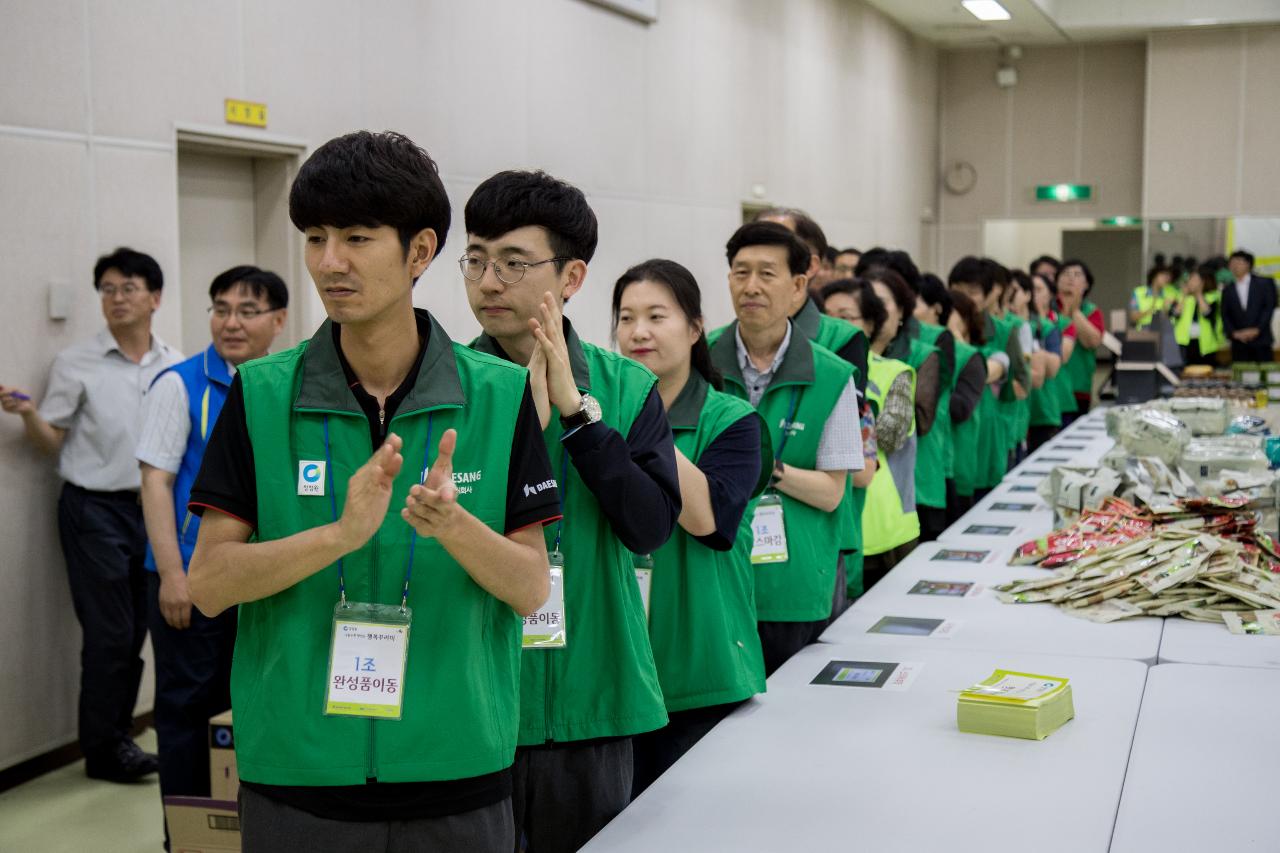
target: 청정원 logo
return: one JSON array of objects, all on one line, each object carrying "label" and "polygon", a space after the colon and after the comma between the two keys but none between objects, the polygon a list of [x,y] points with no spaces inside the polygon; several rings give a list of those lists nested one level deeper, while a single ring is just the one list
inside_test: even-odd
[{"label": "\uccad\uc815\uc6d0 logo", "polygon": [[325,492],[325,484],[326,462],[322,460],[301,460],[299,464],[297,491],[298,496],[310,495],[315,496],[323,496]]}]

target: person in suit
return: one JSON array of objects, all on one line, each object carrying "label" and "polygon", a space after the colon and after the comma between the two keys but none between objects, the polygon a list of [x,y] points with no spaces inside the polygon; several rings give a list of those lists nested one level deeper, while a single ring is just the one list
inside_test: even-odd
[{"label": "person in suit", "polygon": [[1271,329],[1271,319],[1277,303],[1275,279],[1252,275],[1254,256],[1247,251],[1237,250],[1229,258],[1228,267],[1235,281],[1223,288],[1222,303],[1223,330],[1230,340],[1233,361],[1249,361],[1256,362],[1271,361],[1273,357],[1273,339]]}]

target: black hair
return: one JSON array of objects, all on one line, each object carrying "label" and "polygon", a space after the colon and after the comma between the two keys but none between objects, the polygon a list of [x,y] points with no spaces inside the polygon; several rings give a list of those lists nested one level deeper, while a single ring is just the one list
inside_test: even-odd
[{"label": "black hair", "polygon": [[1049,264],[1054,268],[1053,277],[1056,281],[1057,274],[1061,267],[1061,263],[1054,257],[1046,255],[1041,255],[1033,260],[1030,264],[1028,268],[1033,274],[1037,267],[1045,263]]},{"label": "black hair", "polygon": [[784,248],[787,253],[789,271],[793,276],[806,274],[809,266],[811,253],[798,236],[784,226],[774,222],[760,221],[753,221],[738,228],[730,238],[726,245],[726,255],[728,263],[732,265],[737,254],[744,248],[752,246],[778,246]]},{"label": "black hair", "polygon": [[93,282],[95,290],[100,288],[102,276],[110,269],[115,269],[126,277],[138,277],[143,279],[149,292],[158,292],[163,290],[163,272],[153,257],[127,247],[119,247],[111,253],[98,258],[95,264],[93,274]]},{"label": "black hair", "polygon": [[999,285],[1003,291],[1007,290],[1010,282],[1010,271],[1000,263],[989,257],[982,257],[980,261],[988,271],[992,281],[992,286]]},{"label": "black hair", "polygon": [[837,258],[839,255],[851,253],[859,255],[859,258],[863,254],[861,250],[857,248],[853,247],[848,247],[840,249],[836,252]]},{"label": "black hair", "polygon": [[828,247],[824,257],[825,262],[829,264],[834,264],[835,260],[838,256],[839,252],[835,247],[829,246]]},{"label": "black hair", "polygon": [[1204,294],[1219,290],[1219,284],[1217,278],[1217,273],[1222,267],[1209,262],[1198,265],[1194,272],[1200,276]]},{"label": "black hair", "polygon": [[916,299],[915,293],[895,270],[887,267],[875,267],[867,272],[863,278],[870,284],[878,282],[889,288],[900,313],[903,324],[913,316]]},{"label": "black hair", "polygon": [[214,278],[209,289],[209,295],[211,302],[237,285],[242,285],[256,298],[265,300],[272,310],[286,308],[289,300],[287,287],[278,274],[250,265],[242,265],[228,269]]},{"label": "black hair", "polygon": [[1153,266],[1158,267],[1163,267],[1168,266],[1166,255],[1162,252],[1156,252],[1153,257]]},{"label": "black hair", "polygon": [[752,221],[760,222],[770,217],[779,218],[789,218],[794,224],[794,233],[808,248],[810,254],[815,254],[822,258],[826,256],[829,245],[824,232],[814,219],[804,211],[796,208],[775,207],[758,212]]},{"label": "black hair", "polygon": [[961,258],[951,269],[948,278],[948,285],[952,286],[963,283],[980,285],[984,296],[989,295],[994,285],[991,268],[980,258],[969,255]]},{"label": "black hair", "polygon": [[[1009,293],[1014,285],[1028,294],[1028,314],[1032,317],[1038,317],[1039,313],[1035,305],[1033,284],[1030,276],[1024,271],[1016,269],[1009,271],[1010,285]],[[1039,324],[1032,323],[1032,334],[1036,339],[1040,338]]]},{"label": "black hair", "polygon": [[[538,226],[547,230],[550,248],[556,257],[581,260],[590,263],[598,244],[598,220],[580,189],[543,171],[508,170],[493,175],[478,186],[466,204],[464,214],[466,232],[490,241],[521,227]],[[557,261],[556,270],[562,271],[566,261]]]},{"label": "black hair", "polygon": [[1094,277],[1092,272],[1084,261],[1072,258],[1063,261],[1058,271],[1059,277],[1063,271],[1069,267],[1074,266],[1079,267],[1085,276],[1087,284],[1084,295],[1088,295],[1094,284]]},{"label": "black hair", "polygon": [[[642,281],[649,281],[666,286],[690,324],[703,320],[700,289],[693,274],[684,266],[672,260],[662,259],[651,259],[633,266],[625,271],[615,284],[612,296],[612,321],[615,331],[618,324],[622,296],[629,285]],[[704,328],[702,333],[692,346],[691,353],[692,367],[717,390],[723,390],[723,378],[713,364]]]},{"label": "black hair", "polygon": [[921,276],[918,297],[927,304],[939,308],[939,325],[946,326],[953,309],[951,293],[939,277],[931,273],[926,273]]},{"label": "black hair", "polygon": [[889,250],[876,248],[861,256],[855,272],[857,276],[866,276],[870,270],[878,267],[887,268],[898,274],[905,283],[913,292],[917,292],[921,275],[918,268],[908,253],[901,250]]},{"label": "black hair", "polygon": [[974,347],[981,347],[985,342],[985,322],[981,311],[975,301],[962,291],[952,291],[951,296],[955,312],[964,324],[969,338],[968,343]]},{"label": "black hair", "polygon": [[1248,263],[1251,269],[1253,268],[1255,261],[1255,256],[1251,253],[1243,249],[1237,249],[1229,256],[1229,260],[1233,260],[1237,258],[1241,258]]},{"label": "black hair", "polygon": [[819,297],[824,306],[827,299],[834,294],[845,294],[853,296],[858,303],[862,321],[861,327],[868,340],[871,341],[888,320],[887,310],[872,288],[870,282],[860,278],[836,279],[823,286],[819,293]]},{"label": "black hair", "polygon": [[[1164,273],[1169,274],[1173,279],[1178,277],[1174,270],[1168,267],[1158,265],[1152,267],[1148,270],[1146,278],[1147,286],[1151,287],[1155,279],[1159,274]],[[1190,266],[1188,269],[1192,269]]]},{"label": "black hair", "polygon": [[390,226],[396,230],[406,254],[413,236],[428,228],[435,232],[438,256],[445,243],[451,222],[450,203],[436,164],[429,154],[406,136],[392,131],[377,132],[359,131],[331,139],[315,151],[301,167],[289,193],[289,216],[300,232],[312,227]]}]

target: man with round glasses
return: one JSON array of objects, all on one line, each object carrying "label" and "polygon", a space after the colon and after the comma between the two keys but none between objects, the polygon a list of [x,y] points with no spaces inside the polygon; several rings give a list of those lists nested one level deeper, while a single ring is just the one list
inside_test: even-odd
[{"label": "man with round glasses", "polygon": [[107,326],[92,338],[64,349],[53,362],[45,395],[38,407],[28,391],[0,384],[0,408],[21,416],[28,441],[42,452],[58,456],[58,471],[64,482],[58,505],[58,525],[75,613],[83,631],[78,730],[88,776],[115,782],[132,782],[157,770],[156,756],[143,752],[131,738],[134,710],[143,669],[140,653],[147,630],[145,536],[139,498],[139,470],[133,454],[140,430],[139,412],[144,392],[159,373],[183,357],[151,333],[152,318],[161,301],[163,274],[154,258],[125,247],[97,260],[93,280]]},{"label": "man with round glasses", "polygon": [[238,365],[266,355],[287,319],[288,290],[278,274],[243,264],[222,272],[211,281],[209,313],[212,342],[204,351],[159,374],[144,399],[141,436],[135,453],[141,470],[141,497],[148,538],[147,559],[149,620],[156,665],[155,719],[159,743],[160,796],[209,796],[209,789],[208,719],[230,707],[230,670],[236,630],[236,611],[232,608],[211,619],[193,609],[186,576],[201,520],[187,509],[191,489]]}]

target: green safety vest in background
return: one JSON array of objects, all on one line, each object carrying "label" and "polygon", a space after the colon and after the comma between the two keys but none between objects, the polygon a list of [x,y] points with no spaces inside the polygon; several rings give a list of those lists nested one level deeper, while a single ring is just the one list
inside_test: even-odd
[{"label": "green safety vest in background", "polygon": [[1171,284],[1162,287],[1158,295],[1146,284],[1133,289],[1133,295],[1139,314],[1139,319],[1133,328],[1140,329],[1150,325],[1155,314],[1169,309],[1181,299],[1181,293],[1177,286]]},{"label": "green safety vest in background", "polygon": [[[667,711],[672,712],[739,701],[765,690],[764,663],[756,625],[755,568],[751,561],[753,500],[745,509],[731,550],[715,551],[679,527],[665,546],[654,553],[650,590],[649,632]],[[758,413],[747,401],[715,390],[695,370],[667,413],[677,448],[696,465],[705,450],[729,427],[747,417],[759,419]],[[758,495],[767,484],[774,464],[768,434],[761,420],[760,476],[753,494]]]},{"label": "green safety vest in background", "polygon": [[[915,443],[914,409],[908,441],[890,459],[881,446],[877,448],[877,470],[868,488],[863,517],[864,552],[868,557],[880,554],[918,538],[920,530],[918,516],[915,510],[914,483],[916,462]],[[910,374],[913,403],[915,386],[915,371],[910,365],[895,359],[886,359],[872,352],[869,356],[867,394],[877,414],[883,410],[885,399],[894,380],[904,372]]]},{"label": "green safety vest in background", "polygon": [[[408,651],[402,719],[394,721],[323,715],[334,612],[339,596],[337,565],[330,566],[269,597],[241,605],[231,681],[240,778],[261,784],[300,786],[364,785],[366,781],[409,782],[459,779],[495,772],[511,766],[517,742],[521,620],[512,608],[483,590],[434,538],[416,538],[398,510],[419,478],[428,443],[432,460],[443,432],[453,427],[459,433],[453,468],[477,475],[457,501],[492,530],[504,532],[510,452],[528,371],[456,345],[433,319],[417,381],[388,426],[403,439],[404,468],[394,483],[388,514],[369,542],[342,559],[349,601],[398,605],[411,553],[414,579],[407,601],[413,612]],[[258,514],[256,541],[274,541],[330,523],[345,502],[348,479],[372,454],[367,417],[349,391],[332,336],[332,322],[326,321],[310,341],[239,367],[256,478]],[[325,495],[297,496],[300,463],[327,460]]]},{"label": "green safety vest in background", "polygon": [[[1046,376],[1041,388],[1032,388],[1027,399],[1028,406],[1029,426],[1061,426],[1061,412],[1060,391],[1057,385],[1060,373],[1051,378]],[[1039,328],[1039,339],[1043,342],[1055,328],[1054,324],[1045,317],[1035,316],[1035,320]]]},{"label": "green safety vest in background", "polygon": [[[1222,331],[1221,311],[1216,312],[1211,321],[1204,317],[1199,307],[1198,301],[1194,295],[1188,295],[1182,298],[1181,314],[1176,318],[1174,327],[1175,341],[1185,347],[1191,343],[1191,329],[1193,322],[1199,323],[1198,338],[1198,347],[1201,354],[1213,353],[1223,348],[1226,339]],[[1221,295],[1218,290],[1204,295],[1206,301],[1212,305],[1220,301]]]},{"label": "green safety vest in background", "polygon": [[[984,471],[981,456],[977,451],[981,444],[982,426],[980,412],[982,395],[990,397],[990,390],[984,386],[974,411],[967,420],[952,424],[955,467],[954,480],[957,494],[966,498],[973,494]],[[956,385],[965,367],[974,356],[983,359],[985,372],[985,358],[979,349],[957,338],[955,342],[956,360],[952,385]]]},{"label": "green safety vest in background", "polygon": [[[1067,364],[1067,370],[1070,381],[1071,390],[1076,396],[1092,398],[1094,377],[1096,369],[1096,355],[1094,350],[1083,346],[1078,338],[1071,357]],[[1086,300],[1082,302],[1081,311],[1087,319],[1096,309],[1096,305]]]},{"label": "green safety vest in background", "polygon": [[[558,412],[554,411],[544,437],[559,484],[564,516],[561,549],[565,563],[563,577],[567,645],[563,648],[525,650],[522,655],[520,694],[520,742],[521,746],[638,734],[663,726],[667,718],[649,641],[645,614],[630,553],[616,537],[597,500],[581,478],[563,446]],[[626,437],[657,380],[645,366],[581,340],[566,320],[565,332],[575,384],[599,402],[605,423]],[[482,351],[501,353],[496,341],[484,334],[472,344]],[[557,524],[545,528],[548,553],[554,548]]]},{"label": "green safety vest in background", "polygon": [[[842,520],[848,517],[840,510],[825,512],[778,491],[783,509],[789,561],[758,565],[756,573],[757,616],[760,621],[805,622],[825,619],[831,616],[835,587],[836,566],[842,542]],[[764,419],[775,455],[785,464],[813,471],[823,428],[853,374],[853,365],[793,332],[788,349],[756,408]],[[738,361],[735,322],[724,328],[711,348],[713,362],[726,378],[726,392],[749,400]],[[794,407],[788,439],[782,442],[784,427]]]}]

